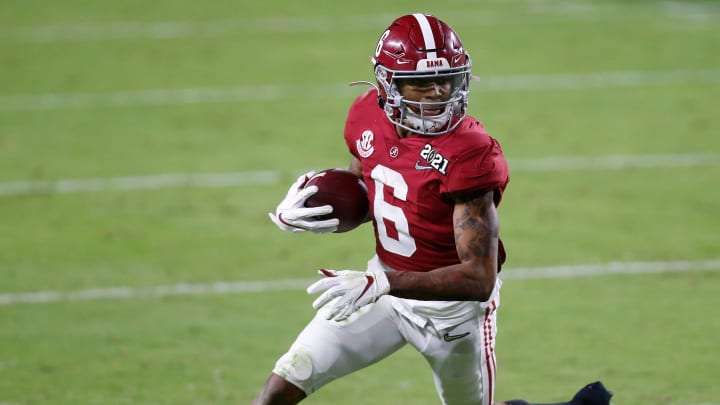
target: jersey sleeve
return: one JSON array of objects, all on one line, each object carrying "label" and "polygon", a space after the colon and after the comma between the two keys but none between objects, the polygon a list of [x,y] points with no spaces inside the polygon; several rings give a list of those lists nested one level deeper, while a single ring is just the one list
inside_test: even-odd
[{"label": "jersey sleeve", "polygon": [[452,193],[476,191],[496,191],[495,202],[499,203],[509,179],[509,169],[498,142],[487,135],[484,141],[474,144],[469,144],[465,150],[455,158],[448,173],[448,177],[441,192],[446,193]]},{"label": "jersey sleeve", "polygon": [[350,108],[348,114],[345,124],[344,135],[345,142],[350,153],[356,158],[360,159],[361,157],[358,151],[358,147],[362,147],[362,144],[355,140],[356,136],[353,136],[359,127],[360,129],[367,120],[365,117],[372,115],[367,113],[367,110],[373,107],[377,107],[377,92],[373,89],[369,89],[358,97],[353,103]]}]

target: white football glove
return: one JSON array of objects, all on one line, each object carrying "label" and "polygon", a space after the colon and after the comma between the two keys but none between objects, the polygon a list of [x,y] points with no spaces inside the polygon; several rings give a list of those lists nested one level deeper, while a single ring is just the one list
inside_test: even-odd
[{"label": "white football glove", "polygon": [[369,271],[365,272],[349,270],[337,270],[320,269],[319,274],[326,277],[315,282],[307,288],[308,294],[314,294],[321,291],[326,291],[316,299],[312,305],[317,310],[330,303],[327,320],[341,321],[347,319],[350,315],[363,306],[376,302],[381,296],[387,294],[390,290],[389,281],[384,271]]},{"label": "white football glove", "polygon": [[318,191],[317,186],[311,186],[307,188],[302,188],[305,184],[316,172],[312,171],[300,176],[290,187],[285,198],[277,207],[275,213],[269,213],[270,219],[282,230],[286,231],[299,232],[310,231],[316,233],[330,233],[336,231],[340,220],[336,218],[325,220],[319,220],[313,217],[322,215],[331,214],[334,208],[330,205],[310,208],[304,206],[306,200]]}]

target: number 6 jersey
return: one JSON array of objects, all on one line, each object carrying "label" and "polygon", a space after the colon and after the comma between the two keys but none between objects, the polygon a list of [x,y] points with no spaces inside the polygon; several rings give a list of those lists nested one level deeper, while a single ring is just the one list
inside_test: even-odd
[{"label": "number 6 jersey", "polygon": [[[363,179],[366,183],[376,238],[376,253],[384,263],[398,271],[426,271],[459,263],[455,243],[452,217],[454,204],[448,193],[475,191],[494,191],[495,205],[499,204],[509,178],[508,167],[499,143],[487,134],[481,123],[467,115],[453,132],[441,135],[429,136],[413,134],[405,138],[399,138],[394,127],[378,104],[376,90],[371,89],[360,96],[351,106],[346,123],[344,137],[351,154],[361,161]],[[499,266],[505,260],[505,251],[499,241]]]}]

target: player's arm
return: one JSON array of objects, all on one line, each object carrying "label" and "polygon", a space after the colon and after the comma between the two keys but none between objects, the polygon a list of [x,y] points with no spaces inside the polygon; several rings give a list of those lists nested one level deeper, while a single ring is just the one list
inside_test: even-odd
[{"label": "player's arm", "polygon": [[453,300],[486,301],[491,297],[497,276],[497,257],[499,226],[493,196],[493,191],[483,193],[458,195],[453,196],[456,201],[453,213],[455,239],[458,253],[461,263],[425,272],[406,271],[402,272],[335,270],[321,269],[320,274],[325,276],[308,287],[307,292],[311,294],[324,291],[313,303],[313,308],[318,309],[330,303],[326,319],[344,320],[360,307],[376,301],[383,295],[388,294],[400,297],[422,300]]},{"label": "player's arm", "polygon": [[453,213],[454,235],[460,264],[445,267],[426,272],[387,272],[390,289],[389,294],[400,297],[424,300],[468,300],[485,301],[490,298],[496,282],[499,226],[499,222],[492,191],[465,194],[454,194],[455,205]]},{"label": "player's arm", "polygon": [[[362,172],[361,161],[357,158],[353,156],[350,163],[348,171],[349,170],[359,178],[362,179],[363,177]],[[369,222],[371,219],[370,211],[369,210],[367,214],[365,217],[362,222],[365,223],[365,222]]]},{"label": "player's arm", "polygon": [[350,171],[360,178],[362,178],[362,172],[361,161],[355,157],[353,156],[349,166],[349,171]]}]

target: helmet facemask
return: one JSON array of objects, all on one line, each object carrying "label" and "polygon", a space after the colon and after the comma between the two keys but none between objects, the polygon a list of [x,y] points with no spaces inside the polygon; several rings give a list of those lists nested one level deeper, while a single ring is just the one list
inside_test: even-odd
[{"label": "helmet facemask", "polygon": [[[457,127],[467,112],[470,72],[470,62],[468,57],[467,64],[461,67],[440,70],[418,71],[407,71],[391,70],[378,63],[375,67],[375,76],[386,96],[383,107],[388,118],[396,125],[409,131],[426,135],[440,135],[451,131]],[[416,101],[408,100],[401,92],[404,85],[424,87],[429,86],[445,87],[449,85],[447,100],[437,101]]]}]

